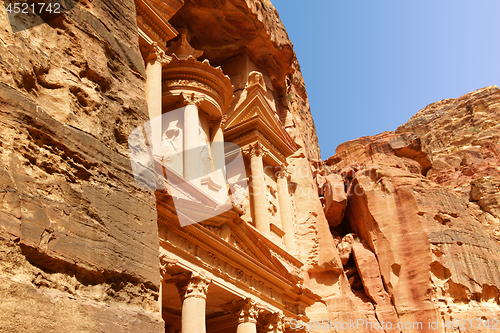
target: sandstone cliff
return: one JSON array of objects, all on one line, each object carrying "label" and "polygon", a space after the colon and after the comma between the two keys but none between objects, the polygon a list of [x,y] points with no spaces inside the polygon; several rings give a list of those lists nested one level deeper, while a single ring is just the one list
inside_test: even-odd
[{"label": "sandstone cliff", "polygon": [[147,107],[144,95],[145,69],[138,47],[134,1],[95,1],[86,8],[81,4],[60,17],[29,29],[23,27],[42,18],[31,14],[21,14],[11,27],[4,5],[0,10],[0,240],[0,298],[0,325],[2,332],[158,331],[163,327],[156,302],[159,286],[158,242],[154,195],[135,186],[128,156],[127,137],[132,129],[147,120]]},{"label": "sandstone cliff", "polygon": [[[330,318],[345,320],[353,316],[345,312],[352,310],[376,317],[378,321],[423,322],[424,329],[405,329],[404,332],[452,332],[452,328],[443,328],[447,320],[497,319],[500,308],[499,296],[500,280],[499,206],[500,156],[499,136],[500,120],[500,89],[492,85],[456,99],[444,100],[427,106],[394,132],[385,132],[375,136],[361,138],[341,144],[334,155],[325,161],[325,174],[317,174],[317,182],[323,193],[324,208],[344,265],[344,270],[336,289],[348,299],[342,306],[336,296],[326,296]],[[439,322],[439,330],[425,329],[429,320]],[[491,332],[491,328],[483,327],[478,328],[476,323],[473,332]],[[349,278],[350,288],[343,289],[342,279]],[[358,306],[346,307],[347,302]]]},{"label": "sandstone cliff", "polygon": [[[145,92],[145,70],[139,47],[134,0],[81,1],[68,1],[72,9],[54,19],[27,14],[8,17],[4,6],[0,10],[0,212],[0,296],[0,326],[3,332],[43,331],[60,332],[161,332],[163,327],[157,304],[159,288],[158,240],[154,194],[135,185],[128,156],[127,137],[133,129],[148,120]],[[194,1],[186,0],[186,17],[174,17],[172,23],[196,25],[198,14],[204,21],[229,22],[211,26],[218,31],[202,31],[192,42],[212,58],[228,57],[228,52],[248,47],[272,79],[279,99],[278,112],[289,133],[301,147],[289,163],[302,173],[293,173],[294,182],[308,190],[304,194],[297,193],[297,209],[300,213],[294,217],[302,244],[300,255],[311,269],[340,269],[340,262],[317,196],[308,159],[319,160],[320,154],[303,79],[290,41],[276,11],[270,2],[262,0]]]}]

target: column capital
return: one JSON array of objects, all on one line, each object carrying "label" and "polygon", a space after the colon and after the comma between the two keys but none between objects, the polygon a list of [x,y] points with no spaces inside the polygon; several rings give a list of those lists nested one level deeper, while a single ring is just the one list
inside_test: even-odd
[{"label": "column capital", "polygon": [[192,273],[183,273],[178,277],[182,280],[176,284],[178,290],[181,297],[182,301],[189,298],[197,298],[206,299],[209,285],[211,280],[202,274],[194,272]]},{"label": "column capital", "polygon": [[194,105],[199,108],[201,104],[205,99],[205,97],[203,96],[198,96],[194,93],[188,94],[182,93],[180,94],[181,100],[181,104],[184,106],[190,105]]},{"label": "column capital", "polygon": [[257,319],[262,310],[258,303],[248,298],[240,301],[234,301],[234,300],[230,303],[225,305],[226,311],[232,314],[235,319],[237,320],[238,324],[245,323],[252,323],[257,324]]},{"label": "column capital", "polygon": [[226,123],[229,118],[229,116],[227,115],[223,115],[220,121],[220,126],[222,129],[226,129],[225,128]]},{"label": "column capital", "polygon": [[285,317],[282,313],[276,312],[265,315],[262,321],[262,330],[260,330],[264,333],[284,333],[285,331]]},{"label": "column capital", "polygon": [[178,261],[175,259],[170,258],[164,254],[159,255],[160,267],[160,277],[162,281],[166,279],[170,279],[171,275],[168,273],[168,269],[176,265]]},{"label": "column capital", "polygon": [[288,179],[291,175],[291,174],[287,169],[285,165],[281,165],[283,166],[278,166],[274,168],[276,178],[280,179],[282,178],[286,178]]},{"label": "column capital", "polygon": [[145,61],[147,63],[153,63],[158,62],[162,65],[168,64],[170,62],[171,58],[171,57],[166,55],[164,51],[160,48],[156,42],[153,42],[153,43],[149,45],[145,48],[143,52]]},{"label": "column capital", "polygon": [[261,143],[257,141],[257,142],[248,145],[246,148],[242,149],[242,152],[250,157],[250,158],[255,157],[262,157],[266,156],[269,152],[267,148],[264,147]]}]

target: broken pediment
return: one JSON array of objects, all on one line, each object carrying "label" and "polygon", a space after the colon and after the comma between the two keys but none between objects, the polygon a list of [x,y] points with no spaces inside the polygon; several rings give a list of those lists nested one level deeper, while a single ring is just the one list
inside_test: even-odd
[{"label": "broken pediment", "polygon": [[286,131],[278,116],[273,110],[266,97],[266,86],[261,73],[254,71],[249,74],[244,93],[244,98],[235,108],[226,121],[224,135],[226,140],[235,142],[246,134],[256,130],[273,145],[278,149],[279,153],[286,157],[292,154],[296,151],[297,147],[294,141]]}]

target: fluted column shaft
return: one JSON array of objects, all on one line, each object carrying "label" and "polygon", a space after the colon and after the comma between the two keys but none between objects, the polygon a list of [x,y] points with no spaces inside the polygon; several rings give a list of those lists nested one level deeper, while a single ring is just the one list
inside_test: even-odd
[{"label": "fluted column shaft", "polygon": [[259,143],[249,149],[251,173],[252,178],[251,185],[254,213],[254,220],[257,231],[258,230],[266,236],[270,236],[270,227],[266,197],[266,190],[264,176],[263,159],[264,149]]},{"label": "fluted column shaft", "polygon": [[297,251],[295,240],[294,229],[292,217],[292,209],[288,187],[287,172],[282,170],[277,172],[277,178],[278,196],[280,212],[281,221],[283,230],[285,232],[284,239],[285,246],[289,253],[295,254]]}]

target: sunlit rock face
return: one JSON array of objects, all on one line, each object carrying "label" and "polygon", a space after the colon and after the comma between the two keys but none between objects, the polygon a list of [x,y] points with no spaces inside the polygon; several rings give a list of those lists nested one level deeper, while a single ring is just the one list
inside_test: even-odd
[{"label": "sunlit rock face", "polygon": [[[294,148],[294,154],[286,160],[290,188],[288,214],[296,258],[282,264],[306,268],[288,275],[293,290],[317,298],[302,282],[308,270],[340,272],[342,264],[329,232],[308,161],[321,159],[302,75],[290,41],[276,11],[269,1],[138,1],[72,1],[64,14],[59,16],[7,15],[4,6],[0,11],[2,47],[0,51],[0,156],[0,208],[1,284],[0,327],[7,332],[34,331],[55,331],[152,332],[175,331],[178,327],[162,318],[158,301],[161,297],[158,244],[158,219],[153,189],[157,180],[152,173],[141,174],[139,183],[134,177],[129,148],[140,152],[140,160],[149,160],[147,136],[151,134],[142,126],[151,119],[153,108],[148,99],[156,92],[148,89],[147,78],[156,69],[147,67],[151,55],[186,28],[192,33],[191,44],[202,62],[230,75],[236,103],[244,100],[248,74],[254,70],[264,73],[266,102]],[[174,121],[164,125],[167,129],[159,147],[159,155],[173,155],[184,125]],[[262,276],[254,276],[252,288],[256,293],[264,289],[277,300],[282,297],[260,282]],[[178,60],[168,51],[161,59],[161,65],[187,59],[177,47]],[[146,29],[153,49],[140,49],[140,29]],[[247,203],[244,186],[231,199],[244,209]],[[278,207],[278,186],[271,186],[266,201]],[[304,304],[291,299],[280,308],[291,308],[305,314]],[[203,133],[216,122],[200,111]],[[156,10],[163,26],[152,24],[148,17],[154,16],[148,6]],[[226,241],[236,243],[227,226],[220,233]],[[275,226],[283,209],[270,211]],[[205,269],[209,258],[199,249],[196,259],[205,258]],[[171,167],[180,170],[184,166],[173,159]],[[245,209],[237,210],[226,219],[233,219]],[[266,174],[265,182],[277,181]],[[167,266],[174,262],[167,259],[162,262]],[[145,129],[133,134],[136,128]],[[175,301],[181,302],[177,292]]]},{"label": "sunlit rock face", "polygon": [[[2,3],[0,10],[0,110],[0,277],[0,330],[7,332],[80,332],[84,331],[129,332],[158,332],[163,327],[156,302],[159,290],[158,263],[158,242],[154,194],[135,184],[128,156],[127,138],[133,129],[148,120],[144,93],[145,73],[144,65],[137,43],[137,31],[134,1],[92,1],[85,6],[77,3],[71,11],[45,24],[39,16],[20,14],[12,27]],[[23,30],[23,24],[39,20],[41,24]]]},{"label": "sunlit rock face", "polygon": [[[379,269],[384,290],[381,295],[387,294],[400,322],[420,322],[439,321],[439,331],[452,331],[444,327],[446,320],[459,319],[493,318],[499,310],[500,266],[500,245],[498,241],[499,150],[498,143],[500,120],[500,90],[496,87],[488,87],[452,100],[445,100],[427,106],[394,132],[387,132],[371,137],[365,137],[342,144],[337,149],[336,154],[325,161],[326,174],[343,174],[348,200],[344,220],[331,231],[338,239],[339,248],[345,248],[343,236],[349,232],[354,233],[364,247],[354,242],[354,260],[363,285],[364,295],[368,296],[376,311],[381,299],[373,297],[374,279],[363,276],[363,270],[369,270],[368,265]],[[356,248],[373,254],[372,260],[362,259],[356,252]],[[476,327],[474,331],[489,332],[489,327]],[[352,269],[349,263],[343,266],[347,276]]]},{"label": "sunlit rock face", "polygon": [[[258,330],[291,331],[291,318],[309,322],[329,320],[333,328],[311,328],[309,332],[378,332],[376,324],[391,322],[394,328],[384,327],[386,332],[427,332],[429,320],[440,324],[430,332],[453,331],[443,326],[450,319],[474,320],[475,332],[490,332],[486,327],[477,328],[476,318],[498,319],[499,308],[500,230],[499,163],[500,90],[492,86],[454,99],[430,104],[397,130],[344,143],[337,148],[337,154],[322,162],[302,76],[290,41],[274,7],[266,0],[193,1],[189,0],[81,1],[53,20],[32,15],[10,21],[2,6],[0,41],[0,199],[0,327],[7,332],[35,331],[60,332],[178,332],[185,295],[196,291],[189,320],[204,328],[202,297],[206,297],[207,332],[235,332],[237,324],[229,314],[244,301]],[[238,134],[239,124],[255,116],[272,124],[264,134],[270,139],[278,134],[284,141],[254,148],[289,152],[286,156],[276,153],[283,168],[276,172],[272,159],[261,160],[264,209],[257,209],[271,227],[269,238],[254,227],[255,201],[245,187],[249,175],[228,173],[232,207],[207,222],[184,229],[172,222],[160,224],[158,203],[172,196],[151,172],[134,176],[130,150],[138,154],[137,161],[153,159],[147,138],[155,129],[143,128],[156,111],[165,121],[157,153],[178,175],[185,171],[183,155],[176,156],[185,141],[183,117],[169,118],[177,107],[176,85],[190,85],[178,80],[174,64],[185,61],[230,77],[219,118],[204,112],[202,101],[194,129],[202,143],[213,142],[227,120],[226,137],[236,141],[251,140]],[[206,147],[196,167],[216,170],[215,146]],[[249,107],[253,84],[259,91],[259,109]],[[176,287],[188,275],[199,288]],[[147,3],[157,10],[156,24],[151,24]],[[363,325],[344,329],[342,323],[361,320]],[[153,76],[160,81],[155,90],[147,83]],[[195,93],[208,84],[190,86]],[[157,57],[158,67],[151,66],[150,59]],[[397,321],[412,327],[396,328]]]}]

